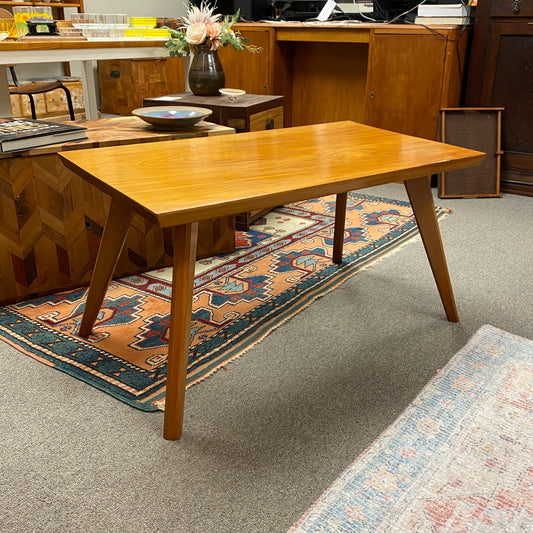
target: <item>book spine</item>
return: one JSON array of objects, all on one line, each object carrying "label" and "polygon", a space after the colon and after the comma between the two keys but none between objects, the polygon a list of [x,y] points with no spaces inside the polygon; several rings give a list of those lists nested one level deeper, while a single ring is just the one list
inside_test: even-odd
[{"label": "book spine", "polygon": [[423,4],[418,7],[417,12],[418,16],[435,17],[464,17],[470,15],[469,11],[469,7],[465,6],[462,4],[447,4],[429,5]]}]

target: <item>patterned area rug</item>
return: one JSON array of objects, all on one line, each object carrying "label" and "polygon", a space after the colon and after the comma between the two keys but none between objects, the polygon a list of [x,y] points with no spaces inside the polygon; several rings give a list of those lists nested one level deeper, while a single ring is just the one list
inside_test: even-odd
[{"label": "patterned area rug", "polygon": [[[197,261],[187,385],[196,383],[241,354],[280,324],[349,277],[417,235],[419,231],[408,202],[382,199],[353,193],[348,201],[343,265],[335,265],[331,261],[335,200],[334,196],[293,204],[276,209],[247,232],[236,232],[236,253]],[[0,308],[0,338],[36,359],[74,376],[113,395],[126,403],[147,411],[164,409],[167,343],[169,324],[171,285],[170,268],[112,281],[92,334],[88,340],[76,336],[84,306],[85,288]],[[439,218],[448,211],[437,209]]]},{"label": "patterned area rug", "polygon": [[533,531],[533,341],[516,336],[490,326],[483,326],[460,352],[439,372],[405,411],[331,486],[290,531],[294,533],[412,532],[503,533]]}]

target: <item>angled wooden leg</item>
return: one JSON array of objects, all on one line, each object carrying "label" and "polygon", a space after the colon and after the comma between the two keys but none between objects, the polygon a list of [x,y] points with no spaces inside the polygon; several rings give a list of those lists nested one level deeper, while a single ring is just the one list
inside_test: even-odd
[{"label": "angled wooden leg", "polygon": [[345,224],[347,201],[347,193],[338,193],[336,197],[335,224],[334,229],[334,239],[332,261],[337,264],[342,263]]},{"label": "angled wooden leg", "polygon": [[166,390],[164,424],[164,438],[168,440],[176,440],[180,438],[182,431],[187,367],[190,338],[190,330],[192,310],[192,302],[198,230],[198,223],[176,226],[173,231],[173,244],[174,252],[169,345],[168,349]]},{"label": "angled wooden leg", "polygon": [[79,336],[86,337],[90,335],[105,296],[106,291],[124,244],[134,212],[128,205],[123,202],[113,199],[111,205],[102,237],[87,296],[83,315],[78,334]]},{"label": "angled wooden leg", "polygon": [[457,323],[459,320],[443,247],[430,185],[430,176],[426,177],[408,180],[404,182],[414,213],[426,252],[448,320]]}]

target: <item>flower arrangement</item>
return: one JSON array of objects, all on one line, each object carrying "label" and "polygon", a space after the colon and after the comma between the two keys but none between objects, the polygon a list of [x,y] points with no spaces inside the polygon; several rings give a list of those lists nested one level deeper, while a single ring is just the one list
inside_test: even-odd
[{"label": "flower arrangement", "polygon": [[231,45],[235,50],[247,50],[254,53],[262,51],[258,46],[246,44],[250,41],[244,38],[240,33],[231,29],[238,19],[240,11],[231,16],[227,15],[220,21],[222,15],[213,13],[214,8],[203,1],[200,7],[189,5],[187,16],[183,18],[184,26],[176,30],[167,28],[171,35],[165,45],[171,57],[180,57],[188,55],[199,45],[209,45],[211,50],[216,50],[221,46]]}]

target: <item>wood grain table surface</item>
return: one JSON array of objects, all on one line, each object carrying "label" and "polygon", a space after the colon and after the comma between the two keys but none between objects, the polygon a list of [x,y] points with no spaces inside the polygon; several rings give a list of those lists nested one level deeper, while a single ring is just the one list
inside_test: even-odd
[{"label": "wood grain table surface", "polygon": [[342,257],[346,202],[348,191],[404,180],[448,321],[459,321],[436,216],[430,185],[431,174],[480,164],[484,153],[392,132],[348,121],[337,122],[208,138],[189,139],[131,146],[119,146],[60,153],[66,166],[112,197],[111,207],[90,286],[79,334],[88,337],[94,324],[134,211],[162,227],[172,227],[174,248],[173,279],[164,430],[164,437],[171,440],[180,438],[182,430],[197,230],[199,220],[333,194],[337,195],[333,261],[340,264]]}]

